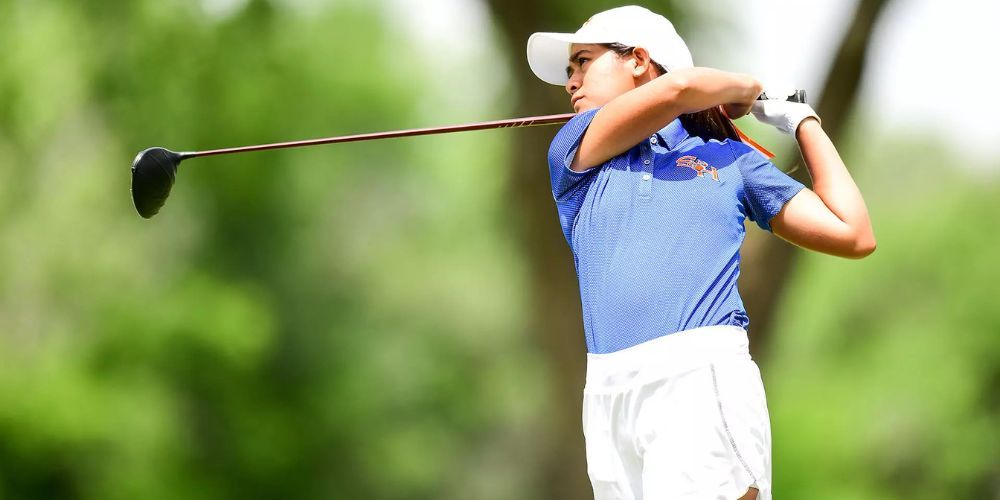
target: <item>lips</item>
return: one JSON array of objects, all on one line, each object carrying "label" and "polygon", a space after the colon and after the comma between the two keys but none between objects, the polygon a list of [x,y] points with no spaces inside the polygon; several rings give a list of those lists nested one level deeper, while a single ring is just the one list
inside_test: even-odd
[{"label": "lips", "polygon": [[574,107],[576,106],[577,102],[583,98],[582,94],[581,96],[574,96],[571,100],[571,106]]}]

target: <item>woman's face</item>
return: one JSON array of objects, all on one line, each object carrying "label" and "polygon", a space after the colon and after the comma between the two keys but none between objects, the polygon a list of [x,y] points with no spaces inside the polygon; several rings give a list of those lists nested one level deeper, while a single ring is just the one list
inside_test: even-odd
[{"label": "woman's face", "polygon": [[567,72],[569,79],[565,87],[571,98],[571,104],[576,113],[602,106],[624,92],[634,89],[637,83],[633,75],[636,67],[635,57],[620,57],[614,52],[603,46],[594,44],[572,44]]}]

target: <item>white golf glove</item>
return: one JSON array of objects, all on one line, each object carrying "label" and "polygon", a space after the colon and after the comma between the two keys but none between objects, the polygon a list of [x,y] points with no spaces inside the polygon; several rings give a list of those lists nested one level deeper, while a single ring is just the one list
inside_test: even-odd
[{"label": "white golf glove", "polygon": [[751,112],[758,121],[771,125],[786,134],[794,135],[800,123],[809,116],[821,120],[811,106],[805,103],[792,102],[781,99],[757,100],[752,106]]}]

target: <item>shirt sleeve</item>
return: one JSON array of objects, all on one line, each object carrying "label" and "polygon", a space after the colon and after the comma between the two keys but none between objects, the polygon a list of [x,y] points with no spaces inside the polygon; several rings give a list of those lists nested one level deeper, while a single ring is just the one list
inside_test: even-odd
[{"label": "shirt sleeve", "polygon": [[806,186],[780,170],[759,152],[743,142],[729,141],[744,182],[744,193],[741,201],[745,207],[749,218],[764,230],[771,231],[770,220],[779,213],[786,203]]},{"label": "shirt sleeve", "polygon": [[586,192],[586,188],[589,184],[588,179],[592,179],[599,166],[581,172],[571,171],[570,166],[583,137],[599,107],[578,114],[562,127],[552,141],[548,153],[548,159],[553,196],[557,202],[564,202],[570,199],[582,196]]}]

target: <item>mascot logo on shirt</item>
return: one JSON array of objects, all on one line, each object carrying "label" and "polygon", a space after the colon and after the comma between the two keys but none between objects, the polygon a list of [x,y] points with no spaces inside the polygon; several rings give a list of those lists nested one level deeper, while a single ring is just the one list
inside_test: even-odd
[{"label": "mascot logo on shirt", "polygon": [[682,157],[677,160],[676,165],[679,167],[685,167],[690,168],[696,172],[698,177],[704,177],[706,173],[710,173],[712,180],[719,181],[718,171],[717,168],[710,166],[704,161],[698,159],[694,156],[687,155]]}]

